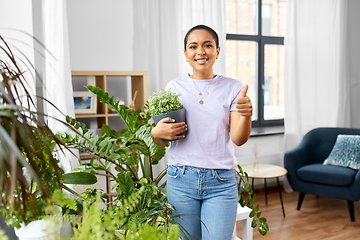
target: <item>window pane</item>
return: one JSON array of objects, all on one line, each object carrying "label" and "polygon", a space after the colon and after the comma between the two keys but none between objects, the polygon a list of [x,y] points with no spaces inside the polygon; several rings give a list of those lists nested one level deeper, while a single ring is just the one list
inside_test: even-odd
[{"label": "window pane", "polygon": [[226,32],[230,34],[239,34],[256,35],[257,33],[256,29],[257,29],[256,19],[257,13],[257,0],[226,0]]},{"label": "window pane", "polygon": [[244,84],[248,84],[249,86],[248,95],[252,101],[254,112],[252,120],[258,120],[257,101],[257,72],[257,43],[250,41],[238,41],[226,40],[226,76],[240,80]]},{"label": "window pane", "polygon": [[286,9],[286,0],[263,0],[262,3],[262,35],[269,36],[284,36],[285,34]]},{"label": "window pane", "polygon": [[265,45],[264,50],[265,51],[264,55],[265,59],[264,76],[263,94],[264,98],[264,120],[284,119],[284,53],[284,45]]}]

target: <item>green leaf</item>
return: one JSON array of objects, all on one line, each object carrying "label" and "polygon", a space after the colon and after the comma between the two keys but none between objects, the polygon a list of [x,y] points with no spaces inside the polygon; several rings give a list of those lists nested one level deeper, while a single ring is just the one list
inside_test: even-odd
[{"label": "green leaf", "polygon": [[262,212],[258,212],[257,214],[257,218],[260,218]]},{"label": "green leaf", "polygon": [[133,148],[134,148],[138,150],[142,153],[147,156],[148,154],[147,147],[145,146],[141,143],[130,143],[130,144],[126,146]]},{"label": "green leaf", "polygon": [[253,202],[252,199],[252,195],[250,193],[248,196],[248,200],[249,202]]},{"label": "green leaf", "polygon": [[245,192],[249,192],[249,184],[248,183],[244,183],[243,189]]},{"label": "green leaf", "polygon": [[86,172],[70,172],[72,173],[67,173],[63,175],[63,183],[66,184],[74,184],[89,185],[97,183],[97,177],[94,175],[90,173]]},{"label": "green leaf", "polygon": [[262,224],[260,224],[258,229],[261,235],[265,236],[267,233],[269,229],[268,224],[266,223]]},{"label": "green leaf", "polygon": [[99,164],[94,164],[92,165],[93,169],[98,170],[104,170],[104,167]]},{"label": "green leaf", "polygon": [[132,193],[133,193],[135,192],[135,188],[129,172],[123,172],[125,173],[120,173],[118,174],[119,186],[119,191],[123,193],[127,199]]},{"label": "green leaf", "polygon": [[120,159],[120,155],[118,154],[113,154],[109,155],[107,159],[110,160],[115,160]]},{"label": "green leaf", "polygon": [[255,208],[254,210],[257,212],[259,211],[259,203]]},{"label": "green leaf", "polygon": [[253,218],[255,215],[257,213],[253,210],[252,210],[249,215],[250,218]]},{"label": "green leaf", "polygon": [[255,228],[256,227],[258,223],[258,219],[253,219],[251,225],[252,228]]},{"label": "green leaf", "polygon": [[244,172],[244,173],[246,177],[247,183],[249,181],[249,177],[247,172]]},{"label": "green leaf", "polygon": [[242,206],[240,207],[244,207],[246,203],[242,195],[241,196],[239,202],[239,204]]},{"label": "green leaf", "polygon": [[259,218],[260,223],[266,223],[267,219],[266,221],[266,218],[262,217],[263,218]]},{"label": "green leaf", "polygon": [[105,168],[108,169],[109,169],[109,168],[113,163],[109,161],[108,160],[105,164]]}]

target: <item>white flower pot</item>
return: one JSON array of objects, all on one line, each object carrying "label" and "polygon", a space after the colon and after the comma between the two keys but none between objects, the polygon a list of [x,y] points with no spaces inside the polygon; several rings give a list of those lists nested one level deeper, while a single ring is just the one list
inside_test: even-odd
[{"label": "white flower pot", "polygon": [[21,240],[60,240],[60,230],[62,226],[62,222],[60,220],[46,219],[47,220],[43,219],[42,220],[38,220],[31,222],[27,225],[21,224],[21,225],[20,229],[14,228],[16,236]]}]

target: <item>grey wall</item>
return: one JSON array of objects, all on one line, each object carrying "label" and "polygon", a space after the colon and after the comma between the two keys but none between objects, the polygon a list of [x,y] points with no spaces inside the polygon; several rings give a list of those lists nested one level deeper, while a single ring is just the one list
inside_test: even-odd
[{"label": "grey wall", "polygon": [[351,125],[356,128],[360,128],[360,29],[360,17],[359,13],[360,9],[360,0],[348,0],[348,33],[348,39],[350,59],[349,66],[350,70],[351,92]]}]

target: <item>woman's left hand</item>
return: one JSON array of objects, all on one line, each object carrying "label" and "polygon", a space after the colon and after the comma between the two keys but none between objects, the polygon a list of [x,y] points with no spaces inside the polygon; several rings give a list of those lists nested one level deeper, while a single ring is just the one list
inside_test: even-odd
[{"label": "woman's left hand", "polygon": [[241,115],[242,116],[248,118],[252,116],[253,110],[251,101],[249,97],[247,96],[246,96],[248,89],[248,85],[245,85],[243,88],[239,98],[236,101],[236,108],[239,110],[237,110]]}]

